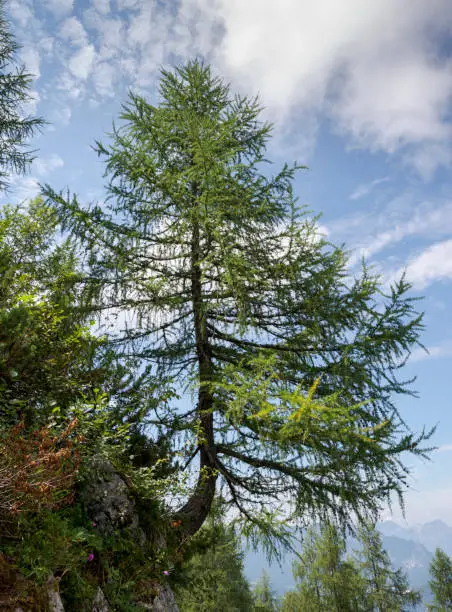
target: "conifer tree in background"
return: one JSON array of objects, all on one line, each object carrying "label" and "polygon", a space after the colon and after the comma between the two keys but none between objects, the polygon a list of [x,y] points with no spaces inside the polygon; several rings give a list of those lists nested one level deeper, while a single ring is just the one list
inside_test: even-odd
[{"label": "conifer tree in background", "polygon": [[261,577],[256,584],[253,590],[254,606],[253,610],[256,612],[277,612],[280,608],[280,603],[273,590],[267,572],[263,571]]},{"label": "conifer tree in background", "polygon": [[180,610],[186,612],[210,612],[214,610],[220,610],[224,612],[245,612],[253,609],[253,600],[249,585],[244,575],[243,562],[244,555],[241,546],[240,540],[232,526],[226,523],[220,505],[216,504],[214,509],[202,528],[190,543],[191,553],[189,561],[175,572],[174,587],[177,602]]},{"label": "conifer tree in background", "polygon": [[377,279],[365,268],[353,279],[347,276],[347,255],[319,237],[316,221],[297,206],[292,184],[300,165],[285,166],[272,177],[264,173],[265,151],[272,127],[259,121],[260,105],[254,100],[232,96],[228,86],[199,61],[191,61],[174,71],[163,71],[160,85],[161,103],[156,107],[133,93],[121,116],[124,125],[113,132],[110,145],[97,144],[97,152],[105,160],[109,198],[104,206],[83,207],[77,200],[44,187],[47,202],[56,208],[64,226],[86,255],[86,307],[104,313],[128,312],[127,325],[111,340],[124,356],[140,357],[149,373],[181,390],[192,390],[193,405],[155,410],[146,420],[179,435],[186,455],[180,469],[198,470],[192,493],[174,514],[181,520],[180,535],[183,539],[197,532],[208,516],[218,485],[243,521],[245,535],[263,534],[268,546],[289,533],[275,517],[289,499],[293,519],[330,518],[347,525],[353,516],[373,518],[392,493],[402,493],[408,476],[400,457],[404,451],[423,455],[420,443],[428,437],[424,432],[416,437],[401,421],[394,403],[397,393],[413,394],[408,382],[399,379],[400,366],[417,343],[422,325],[403,277],[384,295]]},{"label": "conifer tree in background", "polygon": [[299,560],[294,563],[294,577],[297,588],[284,596],[282,608],[283,612],[320,612],[327,610],[342,612],[401,612],[414,609],[421,601],[420,593],[410,589],[406,575],[400,569],[394,570],[382,545],[381,537],[377,531],[369,525],[358,528],[358,543],[361,549],[345,559],[346,547],[346,540],[333,525],[326,525],[318,533],[313,529],[309,531],[304,542]]},{"label": "conifer tree in background", "polygon": [[428,609],[440,611],[452,610],[452,560],[445,552],[440,549],[436,549],[435,554],[430,566],[430,573],[431,577],[429,585],[434,597],[434,604]]},{"label": "conifer tree in background", "polygon": [[308,533],[303,543],[300,559],[294,563],[293,573],[296,584],[296,590],[289,592],[284,596],[282,610],[286,612],[304,611],[321,612],[325,610],[340,612],[352,612],[363,610],[363,598],[364,592],[362,579],[353,560],[345,558],[346,547],[345,540],[332,525],[327,525],[318,533],[312,528]]},{"label": "conifer tree in background", "polygon": [[382,612],[388,610],[401,611],[414,608],[422,601],[420,592],[411,589],[406,575],[400,569],[394,570],[389,559],[388,553],[384,550],[380,533],[372,525],[361,525],[358,531],[358,537],[361,548],[357,553],[358,569],[365,583],[365,597],[367,610]]},{"label": "conifer tree in background", "polygon": [[8,185],[8,176],[11,171],[22,173],[26,170],[33,157],[32,153],[27,147],[24,141],[31,137],[44,122],[41,118],[24,117],[21,112],[22,105],[31,101],[29,89],[32,76],[25,71],[24,67],[14,67],[15,61],[15,54],[18,49],[18,45],[10,31],[5,15],[5,0],[0,0],[0,191]]}]

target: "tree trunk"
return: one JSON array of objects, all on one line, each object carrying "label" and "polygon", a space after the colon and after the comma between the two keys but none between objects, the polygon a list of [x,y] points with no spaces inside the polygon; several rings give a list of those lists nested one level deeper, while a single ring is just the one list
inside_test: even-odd
[{"label": "tree trunk", "polygon": [[213,397],[211,386],[213,370],[212,352],[208,337],[202,290],[201,252],[199,222],[195,218],[193,225],[191,247],[191,287],[194,318],[194,323],[199,376],[199,386],[197,412],[200,428],[198,439],[198,446],[200,457],[199,476],[194,492],[188,501],[177,513],[183,520],[182,530],[185,537],[189,537],[198,531],[208,516],[215,494],[217,474],[216,467],[216,452],[214,434]]}]

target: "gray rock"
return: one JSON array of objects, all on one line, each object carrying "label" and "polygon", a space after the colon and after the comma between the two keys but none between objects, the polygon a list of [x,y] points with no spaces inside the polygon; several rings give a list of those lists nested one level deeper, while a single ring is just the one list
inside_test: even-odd
[{"label": "gray rock", "polygon": [[179,612],[179,610],[175,600],[173,592],[168,585],[161,585],[158,587],[159,591],[157,595],[154,599],[152,603],[137,602],[141,608],[145,610],[149,610],[153,612]]},{"label": "gray rock", "polygon": [[125,528],[129,528],[141,536],[138,529],[138,519],[133,501],[130,497],[128,487],[125,481],[108,460],[102,457],[96,457],[91,461],[92,473],[82,487],[79,496],[80,500],[84,506],[90,519],[96,523],[99,530],[103,535],[112,535],[115,531]]},{"label": "gray rock", "polygon": [[48,590],[49,612],[64,612],[64,607],[58,591],[58,583],[52,575],[48,581]]},{"label": "gray rock", "polygon": [[[132,533],[136,535],[137,541],[143,546],[146,541],[146,537],[139,525],[139,521],[134,502],[129,493],[129,489],[124,479],[107,459],[97,456],[91,462],[91,473],[82,486],[78,496],[85,509],[88,517],[97,524],[97,529],[104,535],[111,535],[125,528],[130,529]],[[158,593],[152,603],[139,602],[141,608],[157,612],[179,612],[173,593],[168,585],[160,585]],[[109,612],[108,603],[100,587],[92,604],[92,612]],[[160,533],[155,533],[151,540],[157,548],[164,548],[166,544],[164,535]]]},{"label": "gray rock", "polygon": [[158,596],[154,599],[151,610],[154,612],[179,612],[179,610],[175,600],[173,592],[168,585],[160,585]]},{"label": "gray rock", "polygon": [[104,594],[100,587],[99,587],[93,601],[92,612],[109,612],[109,606]]}]

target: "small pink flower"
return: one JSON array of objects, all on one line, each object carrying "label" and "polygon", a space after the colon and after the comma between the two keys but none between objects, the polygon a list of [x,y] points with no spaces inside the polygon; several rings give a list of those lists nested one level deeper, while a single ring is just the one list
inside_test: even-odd
[{"label": "small pink flower", "polygon": [[94,559],[94,554],[92,553],[91,552],[88,556],[88,561],[93,561]]},{"label": "small pink flower", "polygon": [[169,571],[168,570],[164,570],[163,573],[166,577],[167,576],[169,575]]},{"label": "small pink flower", "polygon": [[92,522],[92,527],[96,527],[97,525],[97,523],[96,522]]}]

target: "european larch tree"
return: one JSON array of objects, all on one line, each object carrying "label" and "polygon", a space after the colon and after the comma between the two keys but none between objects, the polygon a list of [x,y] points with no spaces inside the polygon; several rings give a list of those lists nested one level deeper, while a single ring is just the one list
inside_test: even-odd
[{"label": "european larch tree", "polygon": [[261,576],[255,585],[253,590],[254,604],[253,612],[277,612],[280,608],[280,602],[272,587],[268,573],[264,569]]},{"label": "european larch tree", "polygon": [[332,524],[322,526],[318,532],[310,529],[303,544],[299,559],[294,564],[293,574],[296,582],[296,589],[285,594],[282,611],[319,612],[326,610],[341,612],[379,612],[383,611],[400,612],[415,609],[421,601],[421,594],[417,591],[410,589],[406,575],[401,569],[393,569],[387,553],[383,548],[380,534],[370,525],[361,526],[358,530],[358,541],[362,548],[353,555],[345,558],[346,548],[346,538]]},{"label": "european larch tree", "polygon": [[303,542],[299,559],[294,562],[293,571],[296,587],[295,591],[290,591],[284,596],[282,612],[291,612],[297,610],[301,612],[320,612],[327,610],[338,612],[359,612],[365,610],[363,582],[353,559],[345,558],[346,550],[346,544],[345,539],[333,525],[327,524],[319,531],[310,528]]},{"label": "european larch tree", "polygon": [[158,106],[133,93],[124,108],[121,127],[114,127],[109,144],[96,143],[96,151],[105,161],[108,197],[103,205],[82,206],[75,197],[44,187],[47,202],[58,211],[61,221],[86,255],[86,307],[104,313],[127,313],[125,329],[112,336],[112,342],[123,355],[140,356],[152,377],[193,392],[194,404],[148,415],[148,422],[186,435],[186,459],[180,469],[192,470],[197,464],[198,476],[191,493],[178,511],[183,538],[195,533],[206,520],[219,483],[251,533],[256,528],[265,531],[268,541],[282,533],[274,516],[281,505],[295,517],[328,517],[347,524],[352,516],[374,517],[383,502],[405,488],[407,472],[401,459],[404,450],[419,454],[426,434],[414,435],[400,418],[394,401],[397,394],[414,392],[397,374],[417,341],[422,325],[403,277],[384,294],[378,279],[365,268],[353,278],[347,272],[347,254],[320,237],[316,220],[297,204],[292,185],[300,165],[286,165],[272,177],[265,173],[265,152],[272,126],[259,120],[261,109],[257,101],[231,95],[229,87],[200,61],[192,61],[173,71],[162,71]]},{"label": "european larch tree", "polygon": [[362,548],[356,552],[358,568],[365,584],[365,592],[366,610],[382,612],[387,610],[400,611],[415,609],[420,604],[422,598],[420,592],[411,588],[406,574],[400,569],[393,568],[387,551],[383,547],[383,542],[380,534],[373,525],[360,525],[358,532],[358,538]]},{"label": "european larch tree", "polygon": [[430,578],[429,585],[434,597],[434,605],[429,607],[429,609],[443,611],[452,609],[452,560],[442,549],[436,549],[434,557],[430,565]]}]

